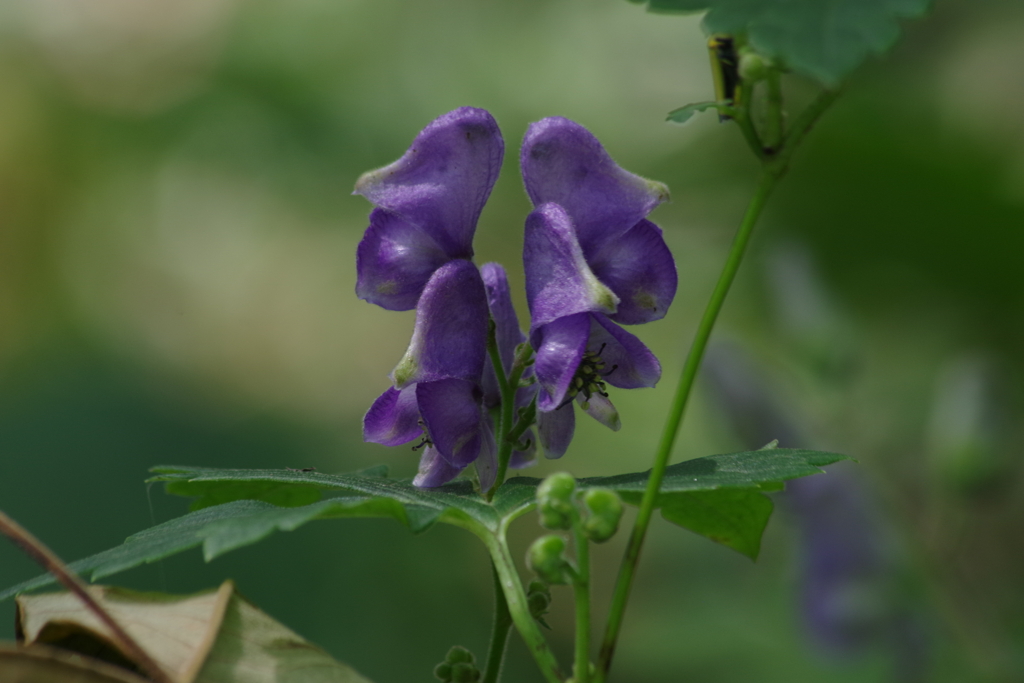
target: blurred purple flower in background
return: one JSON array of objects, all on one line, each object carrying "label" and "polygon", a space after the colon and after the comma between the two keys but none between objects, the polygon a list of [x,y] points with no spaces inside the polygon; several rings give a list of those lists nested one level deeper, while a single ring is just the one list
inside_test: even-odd
[{"label": "blurred purple flower in background", "polygon": [[357,182],[354,193],[362,195],[378,207],[370,214],[370,224],[357,250],[357,297],[390,310],[408,310],[414,308],[421,292],[435,270],[451,260],[473,258],[472,242],[477,221],[500,171],[505,146],[496,122],[486,110],[463,107],[439,117],[420,132],[406,153],[394,163],[363,175]]},{"label": "blurred purple flower in background", "polygon": [[620,427],[618,414],[607,395],[605,383],[622,388],[653,387],[660,377],[660,363],[643,343],[615,323],[638,324],[663,318],[676,292],[677,278],[674,261],[658,227],[645,216],[668,197],[667,187],[620,169],[589,130],[565,118],[552,117],[530,125],[521,150],[521,168],[526,190],[536,208],[527,219],[524,247],[527,299],[531,314],[530,341],[536,352],[540,440],[548,457],[558,457],[566,451],[574,431],[573,398],[589,414],[614,430]]}]

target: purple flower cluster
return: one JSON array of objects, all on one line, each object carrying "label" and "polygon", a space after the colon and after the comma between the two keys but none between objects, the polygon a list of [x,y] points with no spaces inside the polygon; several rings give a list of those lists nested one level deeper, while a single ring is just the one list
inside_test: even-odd
[{"label": "purple flower cluster", "polygon": [[[675,264],[658,227],[645,216],[668,196],[666,187],[620,169],[589,130],[564,118],[549,118],[529,126],[521,151],[522,178],[535,209],[526,219],[524,262],[530,319],[529,337],[520,330],[504,268],[496,263],[474,266],[472,241],[479,216],[497,178],[505,149],[497,124],[487,111],[463,106],[429,123],[398,162],[361,176],[354,190],[376,205],[357,253],[357,296],[391,311],[416,309],[416,324],[407,352],[391,374],[393,384],[373,403],[364,420],[364,439],[389,446],[418,441],[423,450],[416,486],[433,487],[449,481],[474,462],[482,490],[492,487],[498,470],[493,411],[501,406],[500,380],[487,352],[490,323],[503,377],[508,376],[518,355],[521,361],[536,352],[513,399],[518,409],[535,404],[539,442],[547,457],[560,457],[568,447],[574,431],[573,400],[590,415],[616,431],[620,425],[618,413],[608,398],[607,385],[623,388],[653,387],[660,376],[660,365],[650,350],[619,325],[639,324],[663,318],[676,292]],[[512,456],[510,467],[526,467],[534,457],[533,433],[530,428]]]}]

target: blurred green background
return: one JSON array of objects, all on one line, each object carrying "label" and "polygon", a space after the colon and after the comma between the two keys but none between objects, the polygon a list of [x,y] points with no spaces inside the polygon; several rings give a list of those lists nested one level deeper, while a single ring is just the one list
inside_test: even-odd
[{"label": "blurred green background", "polygon": [[[625,427],[617,434],[584,420],[565,459],[533,468],[532,475],[567,468],[579,476],[646,470],[691,335],[750,193],[757,169],[736,130],[707,114],[682,127],[663,124],[666,111],[713,96],[700,18],[655,16],[621,0],[8,0],[0,4],[0,506],[69,560],[116,545],[129,534],[183,513],[188,504],[141,483],[154,464],[248,467],[312,467],[335,473],[387,462],[396,476],[411,476],[418,458],[408,450],[361,443],[360,419],[408,342],[413,314],[388,313],[354,298],[354,255],[370,206],[349,192],[359,173],[397,159],[424,124],[459,105],[486,107],[498,119],[507,141],[506,165],[478,227],[477,261],[501,260],[521,292],[521,229],[529,206],[518,176],[518,144],[529,121],[567,115],[591,129],[625,168],[669,184],[674,201],[653,213],[678,261],[681,289],[666,320],[635,330],[662,359],[666,376],[656,389],[614,394]],[[783,416],[810,446],[846,452],[859,460],[850,479],[866,503],[885,563],[838,602],[858,633],[850,647],[828,648],[800,616],[808,547],[799,514],[780,504],[757,563],[656,519],[627,616],[614,681],[1024,681],[1024,482],[1020,465],[1024,403],[1024,5],[1011,0],[947,0],[926,21],[910,24],[894,53],[861,69],[802,150],[763,220],[716,334],[742,353]],[[424,681],[452,643],[484,653],[490,620],[491,584],[485,551],[463,531],[440,527],[415,538],[391,521],[320,522],[204,565],[196,551],[113,578],[132,587],[188,593],[232,578],[253,602],[376,681]],[[701,384],[675,456],[679,459],[746,448],[742,416],[711,396]],[[597,614],[603,617],[623,538],[596,551]],[[569,592],[557,588],[552,623],[563,662],[572,650]],[[0,542],[0,586],[38,573],[10,544]],[[526,651],[514,635],[505,681],[538,679]],[[517,555],[539,531],[531,518],[514,528]],[[13,639],[13,605],[0,604],[0,639]],[[805,102],[813,87],[796,79],[786,85],[792,102]],[[892,626],[892,614],[913,623],[911,643]]]}]

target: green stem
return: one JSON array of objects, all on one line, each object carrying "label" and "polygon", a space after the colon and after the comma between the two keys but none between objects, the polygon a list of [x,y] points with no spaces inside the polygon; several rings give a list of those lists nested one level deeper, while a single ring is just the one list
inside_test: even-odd
[{"label": "green stem", "polygon": [[767,157],[764,146],[751,120],[749,106],[744,106],[737,109],[734,119],[738,125],[751,150],[759,160],[765,160]]},{"label": "green stem", "polygon": [[589,540],[584,532],[578,511],[574,511],[573,530],[575,542],[577,572],[573,584],[574,590],[576,625],[574,683],[590,683],[590,591]]},{"label": "green stem", "polygon": [[764,144],[768,153],[773,154],[777,151],[783,137],[781,74],[778,70],[771,68],[766,78],[767,86],[767,108],[764,129]]},{"label": "green stem", "polygon": [[777,155],[763,161],[760,180],[731,246],[727,259],[698,327],[692,346],[685,362],[659,446],[617,580],[598,662],[598,683],[603,683],[610,668],[622,621],[646,532],[654,511],[656,499],[702,358],[716,321],[743,257],[755,224],[778,180],[785,174],[793,152],[819,117],[838,95],[836,91],[824,91],[801,114]]},{"label": "green stem", "polygon": [[490,501],[504,480],[512,450],[512,446],[504,437],[513,426],[515,389],[518,385],[520,372],[512,371],[515,378],[514,383],[506,375],[497,344],[495,330],[495,323],[491,320],[488,338],[488,353],[496,376],[501,398],[501,406],[496,428],[498,451],[497,457],[498,465],[498,470],[494,485],[485,493],[486,500]]},{"label": "green stem", "polygon": [[511,444],[517,444],[528,429],[535,422],[536,412],[536,396],[527,407],[522,410],[516,423],[506,438]]},{"label": "green stem", "polygon": [[499,678],[509,633],[513,624],[506,597],[497,571],[492,562],[492,575],[494,579],[495,601],[495,612],[490,645],[488,653],[486,668],[481,683],[497,683]]},{"label": "green stem", "polygon": [[505,597],[509,613],[514,624],[534,658],[547,683],[562,683],[562,677],[556,660],[529,609],[526,595],[510,554],[503,533],[497,534],[478,534],[488,547],[501,589]]}]

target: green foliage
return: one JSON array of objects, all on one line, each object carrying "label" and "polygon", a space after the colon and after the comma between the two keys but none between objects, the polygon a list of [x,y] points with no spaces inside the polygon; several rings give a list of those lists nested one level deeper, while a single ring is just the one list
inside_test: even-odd
[{"label": "green foliage", "polygon": [[773,509],[773,501],[758,490],[746,489],[720,489],[715,491],[672,494],[662,505],[662,516],[669,521],[731,548],[755,560],[759,554],[761,538]]},{"label": "green foliage", "polygon": [[[462,526],[480,534],[495,533],[534,506],[539,479],[522,477],[506,481],[489,504],[482,499],[469,481],[458,481],[433,489],[418,489],[411,482],[388,479],[383,469],[336,475],[288,470],[244,470],[177,467],[158,467],[153,481],[165,481],[169,492],[198,497],[198,510],[133,535],[120,546],[70,564],[71,569],[94,580],[200,546],[207,562],[231,550],[255,543],[276,531],[291,531],[313,520],[356,517],[380,517],[398,520],[416,534],[439,522]],[[666,519],[755,558],[760,537],[771,510],[760,492],[782,489],[783,481],[822,472],[821,467],[846,458],[842,455],[798,449],[772,449],[699,458],[668,466],[658,502]],[[608,477],[580,479],[577,483],[579,490],[611,489],[627,504],[639,505],[649,472]],[[256,491],[294,502],[312,490],[342,490],[347,494],[296,507],[283,507],[260,500],[244,499]],[[54,583],[48,574],[20,584],[0,593],[0,600]],[[212,500],[225,500],[222,504],[205,507]]]},{"label": "green foliage", "polygon": [[648,0],[649,11],[676,13],[708,10],[703,23],[707,32],[743,36],[756,51],[784,67],[815,79],[827,87],[835,87],[871,54],[880,54],[892,46],[900,36],[899,19],[922,16],[930,6],[930,0]]},{"label": "green foliage", "polygon": [[667,116],[666,120],[672,122],[681,124],[690,120],[695,113],[703,112],[710,108],[716,108],[721,114],[730,116],[734,115],[735,110],[727,103],[709,101],[689,104],[671,111]]}]

